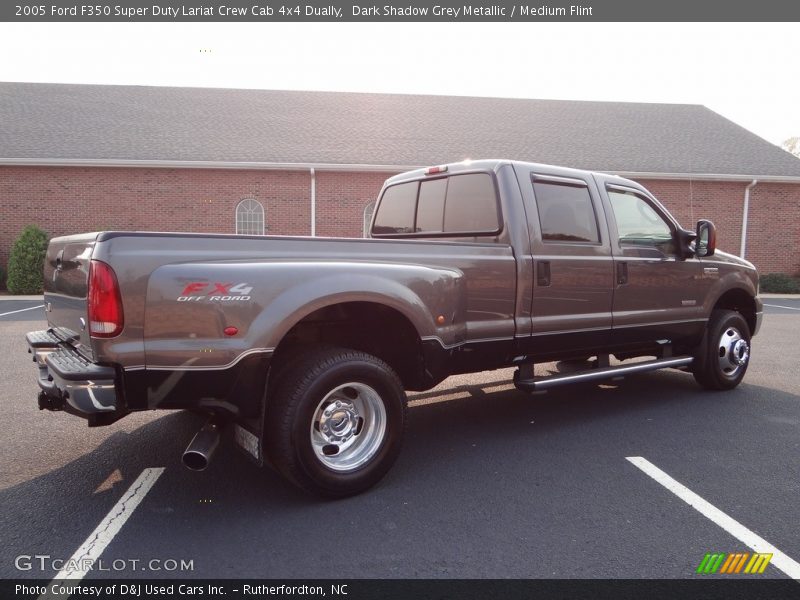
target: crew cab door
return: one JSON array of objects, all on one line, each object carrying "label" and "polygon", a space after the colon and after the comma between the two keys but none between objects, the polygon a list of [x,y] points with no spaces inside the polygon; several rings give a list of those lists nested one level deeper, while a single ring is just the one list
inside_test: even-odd
[{"label": "crew cab door", "polygon": [[530,355],[578,354],[582,351],[606,346],[610,341],[612,322],[613,267],[610,244],[601,202],[594,180],[590,177],[556,169],[551,171],[538,168],[520,179],[529,225],[534,275],[532,306],[532,335],[526,349]]},{"label": "crew cab door", "polygon": [[704,321],[701,312],[708,285],[701,275],[702,267],[695,258],[682,258],[677,235],[678,225],[665,209],[652,197],[636,188],[606,183],[601,189],[612,240],[615,283],[613,306],[614,343],[621,344],[667,340],[674,341],[701,334]]}]

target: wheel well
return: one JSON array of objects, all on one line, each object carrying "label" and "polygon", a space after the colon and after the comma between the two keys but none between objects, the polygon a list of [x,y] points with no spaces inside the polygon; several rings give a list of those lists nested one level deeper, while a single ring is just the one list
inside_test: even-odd
[{"label": "wheel well", "polygon": [[728,291],[719,298],[714,306],[714,309],[725,309],[737,311],[744,317],[750,329],[751,333],[755,331],[756,323],[756,313],[755,300],[749,293],[742,289],[737,288]]},{"label": "wheel well", "polygon": [[420,338],[414,326],[402,313],[388,306],[372,302],[347,302],[324,307],[308,315],[294,325],[277,346],[275,353],[275,363],[279,369],[281,364],[291,361],[291,356],[306,352],[310,346],[325,344],[361,350],[380,358],[394,369],[406,389],[420,389],[425,370]]}]

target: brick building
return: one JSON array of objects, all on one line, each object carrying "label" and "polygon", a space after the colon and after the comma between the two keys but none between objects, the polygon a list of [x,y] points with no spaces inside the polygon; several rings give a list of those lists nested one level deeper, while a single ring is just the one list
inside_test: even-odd
[{"label": "brick building", "polygon": [[387,176],[410,168],[471,158],[510,158],[618,173],[642,182],[689,228],[699,218],[711,218],[718,227],[720,249],[743,255],[764,272],[800,273],[800,160],[703,106],[342,93],[11,83],[0,83],[0,265],[5,265],[12,242],[26,224],[37,224],[52,235],[103,229],[158,230],[334,236],[360,236],[382,182]]}]

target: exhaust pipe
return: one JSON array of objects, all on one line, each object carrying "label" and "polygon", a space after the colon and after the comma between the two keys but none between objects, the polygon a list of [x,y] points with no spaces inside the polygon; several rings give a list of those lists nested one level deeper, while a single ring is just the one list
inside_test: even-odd
[{"label": "exhaust pipe", "polygon": [[214,452],[219,444],[220,436],[220,426],[213,420],[209,420],[194,437],[187,447],[182,456],[182,461],[185,466],[191,470],[200,471],[206,469]]}]

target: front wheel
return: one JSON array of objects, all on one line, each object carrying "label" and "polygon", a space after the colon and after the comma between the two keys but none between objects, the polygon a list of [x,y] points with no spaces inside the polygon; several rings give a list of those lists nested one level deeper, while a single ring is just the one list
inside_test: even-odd
[{"label": "front wheel", "polygon": [[714,390],[727,390],[736,387],[742,380],[749,364],[751,339],[749,326],[740,313],[729,310],[714,310],[709,320],[703,341],[696,350],[693,371],[696,381],[706,388]]},{"label": "front wheel", "polygon": [[406,397],[398,377],[388,365],[376,357],[359,351],[335,348],[324,348],[311,353],[283,371],[269,398],[264,442],[272,464],[293,483],[311,492],[330,497],[342,497],[357,494],[373,486],[387,473],[399,453],[406,422]]}]

